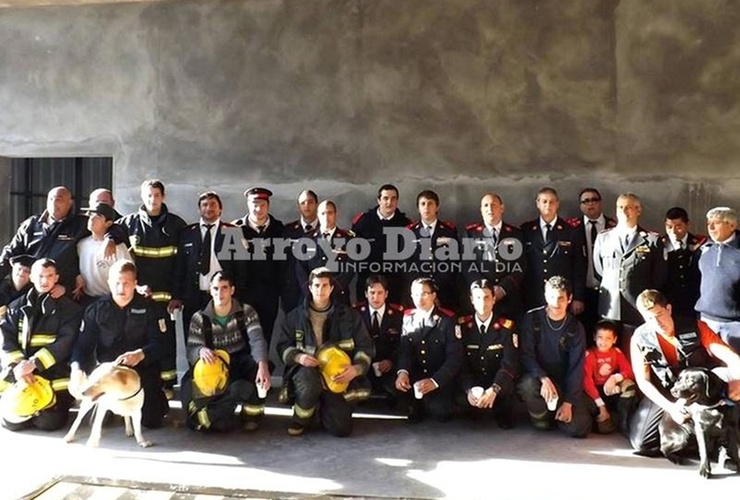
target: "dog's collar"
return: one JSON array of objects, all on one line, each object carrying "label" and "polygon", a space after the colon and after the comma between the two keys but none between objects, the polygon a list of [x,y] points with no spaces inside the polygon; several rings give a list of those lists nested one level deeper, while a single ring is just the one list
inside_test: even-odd
[{"label": "dog's collar", "polygon": [[143,389],[143,388],[141,385],[138,390],[134,393],[131,395],[124,398],[119,399],[118,401],[125,401],[133,398],[139,394]]}]

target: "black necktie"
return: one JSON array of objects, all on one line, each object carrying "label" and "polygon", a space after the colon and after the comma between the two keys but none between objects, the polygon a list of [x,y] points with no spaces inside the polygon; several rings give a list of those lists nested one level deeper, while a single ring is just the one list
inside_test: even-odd
[{"label": "black necktie", "polygon": [[679,250],[683,250],[684,246],[683,241],[680,240],[676,243],[678,243],[678,248]]},{"label": "black necktie", "polygon": [[200,273],[204,275],[208,275],[210,270],[211,252],[211,247],[212,237],[211,230],[214,224],[205,224],[206,230],[202,243],[201,247],[200,260]]},{"label": "black necktie", "polygon": [[379,315],[377,311],[373,311],[372,330],[372,335],[375,337],[379,336],[380,332],[380,328]]},{"label": "black necktie", "polygon": [[305,230],[305,232],[309,232],[313,229],[311,224],[306,224],[304,228]]},{"label": "black necktie", "polygon": [[628,249],[630,242],[630,236],[628,233],[625,237],[623,244],[623,251],[625,251]]},{"label": "black necktie", "polygon": [[545,241],[547,243],[549,243],[551,240],[551,228],[552,228],[551,224],[546,224]]},{"label": "black necktie", "polygon": [[479,329],[481,334],[485,334],[486,332],[486,328],[485,324],[481,324]]},{"label": "black necktie", "polygon": [[597,221],[593,220],[588,220],[591,225],[590,234],[591,244],[593,248],[593,246],[597,237]]},{"label": "black necktie", "polygon": [[263,234],[265,229],[265,225],[259,225],[257,229],[258,229],[258,232],[260,235]]}]

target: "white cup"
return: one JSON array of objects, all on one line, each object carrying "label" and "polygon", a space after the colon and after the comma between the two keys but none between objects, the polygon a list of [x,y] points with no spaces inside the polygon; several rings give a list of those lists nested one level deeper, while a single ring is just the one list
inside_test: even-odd
[{"label": "white cup", "polygon": [[476,400],[481,398],[483,396],[484,392],[484,388],[479,386],[475,386],[470,389],[470,393]]},{"label": "white cup", "polygon": [[416,399],[421,399],[423,398],[423,394],[421,391],[420,386],[420,382],[417,382],[413,384],[414,390],[414,395]]},{"label": "white cup", "polygon": [[548,401],[547,402],[547,407],[549,411],[554,411],[557,409],[558,405],[559,398],[557,396],[552,399]]},{"label": "white cup", "polygon": [[267,395],[268,391],[262,384],[256,384],[258,396],[260,399],[264,399]]},{"label": "white cup", "polygon": [[372,365],[373,370],[376,377],[381,377],[382,375],[382,373],[380,367],[380,362],[373,362]]}]

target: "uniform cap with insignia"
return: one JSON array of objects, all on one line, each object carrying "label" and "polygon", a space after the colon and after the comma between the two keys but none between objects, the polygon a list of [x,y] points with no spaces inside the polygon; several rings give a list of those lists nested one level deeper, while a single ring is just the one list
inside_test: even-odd
[{"label": "uniform cap with insignia", "polygon": [[25,254],[14,256],[9,259],[10,265],[20,264],[21,266],[30,268],[35,260],[33,256]]},{"label": "uniform cap with insignia", "polygon": [[269,201],[269,198],[273,195],[272,191],[265,188],[259,187],[251,187],[244,192],[244,196],[248,198],[248,199]]}]

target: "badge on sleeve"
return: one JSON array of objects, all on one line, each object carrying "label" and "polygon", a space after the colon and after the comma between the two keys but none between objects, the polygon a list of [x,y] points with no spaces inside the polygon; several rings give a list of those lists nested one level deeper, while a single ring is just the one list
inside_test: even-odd
[{"label": "badge on sleeve", "polygon": [[164,318],[160,318],[158,321],[159,328],[161,333],[163,333],[163,334],[167,332],[167,328],[166,321]]}]

